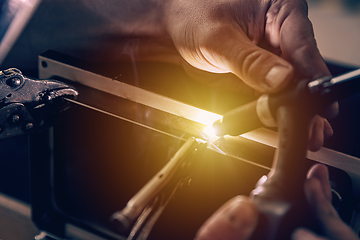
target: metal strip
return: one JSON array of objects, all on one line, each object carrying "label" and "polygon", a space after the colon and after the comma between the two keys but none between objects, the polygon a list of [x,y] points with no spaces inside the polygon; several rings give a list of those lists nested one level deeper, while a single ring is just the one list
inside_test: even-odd
[{"label": "metal strip", "polygon": [[[50,78],[57,76],[85,85],[140,104],[171,114],[183,119],[190,120],[198,124],[209,125],[221,117],[220,115],[201,109],[188,105],[166,97],[140,88],[99,75],[43,56],[39,56],[39,76],[43,79]],[[308,152],[308,158],[314,161],[330,165],[356,175],[360,174],[360,159],[358,158],[325,148],[321,148],[318,152]],[[265,128],[261,128],[237,137],[226,137],[233,142],[245,139],[267,146],[273,149],[277,148],[278,144],[278,136],[276,132]],[[153,127],[153,130],[169,135],[169,134]],[[268,170],[271,164],[268,167],[261,163],[259,167],[264,167]],[[238,158],[236,154],[228,153],[225,154]],[[132,122],[139,125],[140,123],[133,121]],[[122,116],[112,115],[118,118]],[[124,117],[124,120],[128,121],[130,120]],[[100,111],[97,107],[93,109]],[[149,128],[148,124],[143,126]],[[110,112],[103,111],[107,114]],[[173,137],[179,138],[177,135]],[[241,158],[239,160],[246,160]]]},{"label": "metal strip", "polygon": [[156,128],[152,127],[149,126],[136,121],[114,114],[108,112],[80,102],[72,99],[65,99],[68,101],[74,104],[91,109],[98,112],[106,114],[111,116],[137,125],[160,133],[183,141],[186,141],[186,139],[172,134],[170,134],[164,131],[162,131]]},{"label": "metal strip", "polygon": [[[63,63],[41,56],[39,58],[39,79],[47,79],[55,76],[59,76],[104,92],[147,106],[163,111],[167,112],[180,117],[206,125],[210,125],[215,121],[221,118],[221,115],[197,108],[158,94],[106,77]],[[45,61],[47,65],[40,64]]]}]

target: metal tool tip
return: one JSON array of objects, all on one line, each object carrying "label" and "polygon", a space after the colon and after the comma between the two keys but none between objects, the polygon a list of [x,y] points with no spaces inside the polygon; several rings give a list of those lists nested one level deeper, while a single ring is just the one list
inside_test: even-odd
[{"label": "metal tool tip", "polygon": [[214,132],[216,136],[220,137],[225,135],[227,133],[224,133],[223,128],[222,119],[218,119],[220,120],[215,121],[212,126]]}]

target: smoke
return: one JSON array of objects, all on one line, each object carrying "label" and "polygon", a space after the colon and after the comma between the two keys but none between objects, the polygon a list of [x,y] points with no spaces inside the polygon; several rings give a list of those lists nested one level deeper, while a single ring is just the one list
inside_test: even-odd
[{"label": "smoke", "polygon": [[138,39],[133,39],[131,40],[126,42],[123,49],[122,54],[129,56],[131,64],[132,64],[133,71],[134,77],[134,84],[135,86],[139,86],[139,78],[137,65],[136,58],[137,54],[138,56],[139,50],[140,40]]}]

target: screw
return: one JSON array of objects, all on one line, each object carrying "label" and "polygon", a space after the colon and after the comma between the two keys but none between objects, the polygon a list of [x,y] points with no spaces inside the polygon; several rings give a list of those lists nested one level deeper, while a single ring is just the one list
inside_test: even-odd
[{"label": "screw", "polygon": [[14,114],[13,116],[12,114],[11,121],[11,122],[15,124],[19,122],[20,120],[20,116],[16,114]]},{"label": "screw", "polygon": [[32,122],[28,122],[25,126],[25,130],[29,131],[33,129],[34,128],[34,124]]},{"label": "screw", "polygon": [[51,101],[52,100],[52,96],[50,95],[48,94],[50,93],[40,93],[39,95],[42,100],[45,101]]},{"label": "screw", "polygon": [[7,84],[12,87],[17,87],[21,85],[21,79],[17,77],[13,77],[15,78],[12,78],[8,80],[7,79]]}]

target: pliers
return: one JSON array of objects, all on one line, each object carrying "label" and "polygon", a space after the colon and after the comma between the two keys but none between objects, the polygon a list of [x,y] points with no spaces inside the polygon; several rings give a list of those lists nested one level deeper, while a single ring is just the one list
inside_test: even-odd
[{"label": "pliers", "polygon": [[24,76],[21,71],[15,68],[0,71],[0,140],[32,133],[38,131],[44,130],[54,124],[59,118],[62,112],[66,110],[69,105],[65,98],[75,99],[78,94],[75,88],[58,81],[52,80],[36,80]]}]

